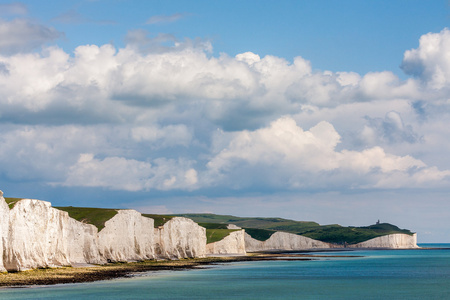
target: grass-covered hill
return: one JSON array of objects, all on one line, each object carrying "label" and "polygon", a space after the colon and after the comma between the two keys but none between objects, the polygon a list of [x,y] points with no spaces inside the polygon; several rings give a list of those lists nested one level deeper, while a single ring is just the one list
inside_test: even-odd
[{"label": "grass-covered hill", "polygon": [[411,231],[405,229],[401,229],[394,225],[386,223],[377,224],[364,227],[345,227],[338,225],[322,225],[312,222],[297,221],[279,218],[247,218],[225,215],[203,214],[185,214],[177,216],[183,216],[191,219],[199,223],[203,223],[234,224],[245,229],[247,233],[256,239],[263,241],[268,239],[275,231],[282,231],[306,236],[321,241],[338,244],[353,244],[365,241],[377,237],[390,234],[399,233],[413,235]]}]

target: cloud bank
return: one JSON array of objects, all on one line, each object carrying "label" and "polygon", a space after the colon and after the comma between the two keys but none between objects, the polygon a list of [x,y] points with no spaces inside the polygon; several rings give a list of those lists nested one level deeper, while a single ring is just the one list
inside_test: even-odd
[{"label": "cloud bank", "polygon": [[447,129],[450,68],[450,31],[445,29],[438,33],[430,33],[421,37],[419,48],[405,51],[402,68],[410,77],[403,81],[389,71],[363,74],[315,70],[307,60],[298,56],[292,61],[269,55],[262,57],[249,51],[232,57],[226,54],[215,56],[211,43],[199,40],[178,40],[166,34],[152,39],[146,31],[131,31],[127,37],[128,45],[118,49],[111,45],[82,45],[71,54],[55,46],[44,46],[63,35],[54,29],[18,20],[0,22],[0,111],[0,152],[1,176],[10,180],[31,180],[50,185],[96,187],[115,190],[136,191],[200,191],[211,188],[251,191],[262,187],[277,190],[335,190],[449,187],[450,163],[446,156],[450,148]]}]

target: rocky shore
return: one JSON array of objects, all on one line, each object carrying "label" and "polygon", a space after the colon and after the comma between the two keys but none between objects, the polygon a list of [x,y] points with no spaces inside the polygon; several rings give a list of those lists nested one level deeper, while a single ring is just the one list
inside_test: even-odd
[{"label": "rocky shore", "polygon": [[[11,273],[4,273],[0,274],[0,288],[15,287],[26,287],[40,285],[47,285],[89,282],[114,279],[115,278],[135,276],[137,274],[151,271],[178,270],[183,270],[200,268],[216,264],[249,261],[280,260],[309,260],[314,259],[318,255],[306,254],[282,254],[260,253],[255,255],[239,256],[209,257],[205,258],[193,258],[177,260],[170,260],[158,261],[152,260],[139,262],[117,263],[112,263],[104,265],[84,267],[64,267],[56,268],[36,269]],[[320,257],[334,257],[321,255]]]}]

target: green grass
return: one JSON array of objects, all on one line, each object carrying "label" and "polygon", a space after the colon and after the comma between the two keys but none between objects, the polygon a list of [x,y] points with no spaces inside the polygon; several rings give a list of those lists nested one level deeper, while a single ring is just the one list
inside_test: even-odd
[{"label": "green grass", "polygon": [[12,209],[14,206],[18,201],[22,200],[22,198],[14,198],[10,197],[6,197],[4,198],[10,209]]},{"label": "green grass", "polygon": [[[183,214],[182,216],[189,218],[198,223],[213,223],[220,224],[224,226],[228,224],[234,224],[245,229],[247,233],[257,240],[264,241],[268,239],[275,231],[281,231],[306,236],[321,241],[338,244],[353,244],[365,241],[377,237],[390,234],[399,233],[412,235],[412,232],[387,223],[377,224],[364,227],[344,227],[336,224],[326,225],[320,225],[315,222],[296,221],[280,218],[246,218],[227,215],[201,214]],[[212,228],[210,224],[209,227],[202,226],[206,228]]]},{"label": "green grass", "polygon": [[237,231],[240,229],[206,229],[207,243],[207,244],[212,243],[219,241],[223,239],[231,233],[235,231]]},{"label": "green grass", "polygon": [[211,243],[216,242],[221,240],[227,236],[232,232],[234,231],[238,231],[240,229],[228,229],[227,226],[229,224],[213,223],[199,223],[197,224],[205,228],[206,228],[207,244]]},{"label": "green grass", "polygon": [[410,230],[400,229],[396,226],[387,223],[383,223],[364,227],[343,227],[339,226],[327,227],[317,229],[301,234],[311,238],[320,240],[326,242],[338,244],[354,244],[366,241],[377,237],[391,234],[400,233],[411,235],[413,234]]},{"label": "green grass", "polygon": [[197,224],[207,229],[227,229],[228,224],[214,223],[199,223]]},{"label": "green grass", "polygon": [[154,227],[156,228],[160,226],[162,226],[167,222],[173,218],[175,217],[173,216],[164,215],[148,214],[142,214],[142,216],[153,219],[154,221]]},{"label": "green grass", "polygon": [[253,217],[255,218],[238,217],[227,215],[201,214],[183,214],[176,216],[181,216],[189,218],[193,220],[198,223],[210,223],[233,224],[243,228],[252,228],[267,229],[284,231],[291,232],[307,231],[313,228],[321,227],[317,222],[311,222],[297,221],[280,218],[267,218]]},{"label": "green grass", "polygon": [[70,217],[75,219],[81,222],[91,224],[97,227],[100,232],[105,226],[105,222],[112,218],[118,213],[116,209],[91,208],[85,207],[74,207],[70,206],[68,207],[53,207],[55,208],[64,211],[68,212]]},{"label": "green grass", "polygon": [[260,241],[265,241],[269,239],[276,231],[272,230],[263,229],[249,228],[245,228],[245,232],[251,236],[253,238]]}]

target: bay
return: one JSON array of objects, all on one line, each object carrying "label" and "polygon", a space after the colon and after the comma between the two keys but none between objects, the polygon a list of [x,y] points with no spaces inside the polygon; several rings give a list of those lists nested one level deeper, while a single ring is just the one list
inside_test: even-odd
[{"label": "bay", "polygon": [[421,244],[422,247],[429,247],[437,249],[401,250],[362,250],[318,253],[318,255],[334,255],[338,257],[324,257],[309,261],[263,261],[234,263],[211,266],[207,268],[194,270],[150,272],[141,276],[89,283],[26,288],[10,288],[0,290],[0,299],[450,299],[450,249],[450,244]]}]

